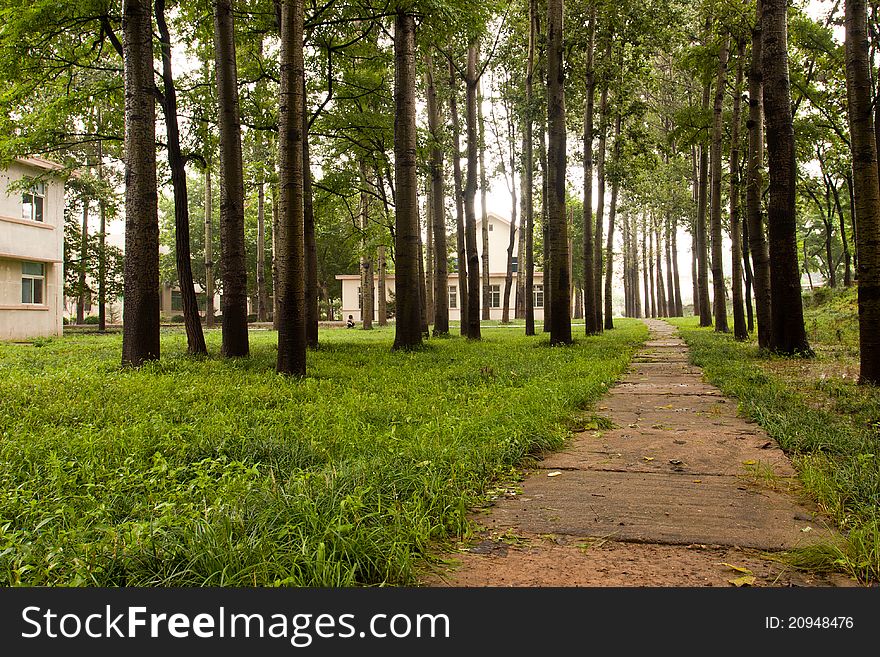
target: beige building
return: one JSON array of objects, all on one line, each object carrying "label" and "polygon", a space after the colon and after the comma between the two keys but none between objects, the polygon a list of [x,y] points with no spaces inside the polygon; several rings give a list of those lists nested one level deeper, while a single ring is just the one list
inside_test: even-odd
[{"label": "beige building", "polygon": [[[60,177],[50,174],[61,169],[61,165],[36,157],[15,159],[6,169],[0,171],[0,340],[24,339],[41,336],[62,335],[63,302],[64,181]],[[38,177],[44,180],[24,190],[9,187],[21,179]]]},{"label": "beige building", "polygon": [[[503,301],[507,264],[507,251],[509,240],[510,221],[490,212],[488,218],[489,240],[489,292],[490,320],[501,320],[503,313]],[[347,319],[350,314],[356,323],[361,321],[361,296],[360,277],[357,273],[350,275],[337,275],[336,279],[342,281],[342,319]],[[448,279],[449,319],[455,321],[460,321],[460,297],[457,272],[450,272]],[[543,320],[544,302],[543,275],[542,271],[534,271],[533,292],[535,316],[536,320]],[[510,320],[514,317],[516,273],[514,273],[508,306]],[[394,298],[395,288],[395,276],[389,273],[386,277],[386,294],[389,300]],[[482,256],[482,219],[477,219],[477,230],[478,248]],[[373,292],[374,304],[374,320],[378,320],[378,307],[376,300],[378,278],[376,278]],[[517,256],[513,255],[513,272],[518,270]],[[515,238],[513,254],[517,254],[518,234]],[[452,236],[449,243],[454,246],[456,240]]]}]

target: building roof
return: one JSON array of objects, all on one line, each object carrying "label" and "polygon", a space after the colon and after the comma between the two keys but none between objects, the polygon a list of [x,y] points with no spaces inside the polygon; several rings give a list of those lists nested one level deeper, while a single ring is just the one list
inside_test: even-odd
[{"label": "building roof", "polygon": [[17,163],[49,171],[59,171],[64,169],[64,166],[60,164],[38,156],[25,156],[25,157],[14,158]]}]

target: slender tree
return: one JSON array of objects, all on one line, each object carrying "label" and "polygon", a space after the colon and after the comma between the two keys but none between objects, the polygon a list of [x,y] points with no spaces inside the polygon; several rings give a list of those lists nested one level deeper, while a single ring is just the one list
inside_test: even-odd
[{"label": "slender tree", "polygon": [[591,8],[590,17],[585,80],[585,104],[583,146],[584,191],[583,204],[583,232],[584,314],[586,335],[593,335],[600,331],[597,321],[595,277],[592,198],[593,192],[593,158],[595,78],[594,58],[596,27],[596,11],[595,6]]},{"label": "slender tree", "polygon": [[465,215],[463,181],[461,168],[460,127],[457,100],[457,77],[454,63],[450,57],[448,61],[450,94],[449,100],[450,118],[452,129],[452,153],[456,216],[457,258],[458,280],[458,302],[460,317],[460,335],[467,335],[468,327],[469,292],[468,285],[468,268],[465,232]]},{"label": "slender tree", "polygon": [[477,122],[479,138],[478,149],[481,209],[481,231],[482,251],[481,256],[482,310],[482,319],[490,320],[490,303],[489,238],[489,226],[487,204],[487,197],[488,185],[485,166],[485,127],[482,107],[483,103],[481,84],[478,78],[477,85]]},{"label": "slender tree", "polygon": [[477,65],[478,50],[475,42],[468,47],[466,72],[465,76],[466,100],[467,158],[468,163],[464,195],[465,225],[465,246],[467,265],[468,308],[466,326],[466,336],[472,340],[480,340],[480,286],[480,265],[476,231],[476,219],[475,200],[478,182],[478,162],[477,89],[478,82]]},{"label": "slender tree", "polygon": [[740,212],[740,184],[739,177],[740,155],[741,90],[743,78],[743,61],[745,54],[745,40],[739,40],[737,44],[737,59],[736,78],[733,94],[733,107],[729,164],[730,172],[730,193],[729,197],[732,264],[732,296],[734,323],[734,335],[737,340],[744,340],[748,338],[743,302],[742,283],[743,272],[741,219]]},{"label": "slender tree", "polygon": [[429,52],[426,56],[427,107],[429,126],[431,137],[431,175],[432,197],[432,227],[434,246],[434,319],[433,332],[435,336],[449,334],[449,310],[447,249],[445,217],[445,197],[443,163],[443,151],[440,129],[441,121],[439,105],[437,101],[432,60]]},{"label": "slender tree", "polygon": [[723,253],[721,214],[722,160],[723,103],[725,92],[727,65],[729,54],[729,37],[725,37],[721,44],[715,87],[711,150],[711,202],[710,206],[711,258],[715,328],[716,332],[728,332],[728,327],[722,253]]},{"label": "slender tree", "polygon": [[[708,276],[709,276],[706,216],[707,218],[709,166],[707,149],[705,143],[701,143],[699,147],[699,175],[696,225],[697,271],[697,290],[699,301],[700,326],[707,327],[712,325],[712,309],[710,305]],[[710,95],[710,85],[708,81],[704,83],[702,105],[704,111],[708,111]]]},{"label": "slender tree", "polygon": [[523,210],[525,269],[525,281],[523,295],[525,314],[525,335],[530,336],[535,335],[534,311],[534,250],[533,246],[534,220],[533,186],[534,174],[533,141],[534,66],[537,35],[536,30],[536,0],[529,0],[529,34],[525,84],[526,100],[523,124],[523,145],[522,152],[524,173],[521,186],[524,206]]}]

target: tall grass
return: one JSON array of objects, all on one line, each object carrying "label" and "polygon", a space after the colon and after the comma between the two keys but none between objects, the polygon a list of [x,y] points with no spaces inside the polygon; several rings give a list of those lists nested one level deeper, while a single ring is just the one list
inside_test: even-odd
[{"label": "tall grass", "polygon": [[[414,564],[429,541],[466,531],[466,513],[484,491],[534,450],[561,446],[577,416],[613,383],[647,333],[642,323],[621,321],[618,329],[565,348],[550,348],[545,340],[507,329],[487,329],[479,344],[458,338],[432,341],[416,353],[392,353],[393,328],[371,331],[332,329],[321,333],[321,347],[308,355],[309,377],[299,381],[274,375],[275,333],[251,332],[252,358],[246,360],[194,359],[185,356],[185,337],[170,330],[162,335],[162,360],[135,371],[119,368],[120,336],[81,335],[25,344],[0,344],[0,578],[6,585],[197,586],[335,586],[412,583]],[[207,332],[211,353],[219,352],[219,333]]]}]

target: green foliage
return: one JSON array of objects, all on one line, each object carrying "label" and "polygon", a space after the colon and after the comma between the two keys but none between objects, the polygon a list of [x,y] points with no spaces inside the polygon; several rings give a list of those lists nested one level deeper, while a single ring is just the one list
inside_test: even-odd
[{"label": "green foliage", "polygon": [[[274,375],[275,334],[253,332],[251,360],[188,359],[183,333],[165,331],[162,360],[135,371],[118,368],[120,336],[70,335],[41,346],[0,343],[0,578],[8,585],[120,585],[327,586],[413,582],[413,566],[430,541],[465,532],[467,511],[488,487],[534,450],[560,447],[579,417],[622,372],[647,330],[641,323],[621,321],[617,330],[559,349],[505,328],[485,329],[481,343],[452,339],[433,342],[415,354],[392,352],[393,327],[370,331],[327,330],[321,336],[321,349],[309,353],[309,378],[294,381]],[[210,354],[219,352],[219,332],[207,333]]]},{"label": "green foliage", "polygon": [[[786,360],[760,353],[754,343],[735,341],[731,336],[696,327],[696,318],[673,320],[690,347],[693,362],[703,368],[711,382],[738,399],[740,412],[759,423],[793,459],[805,489],[838,524],[844,535],[841,544],[828,546],[825,563],[868,582],[880,579],[880,534],[878,530],[880,502],[880,456],[877,451],[880,434],[880,389],[857,386],[854,380],[821,375],[813,378],[800,374],[785,378],[780,367]],[[811,338],[811,342],[823,358],[820,341]]]}]

